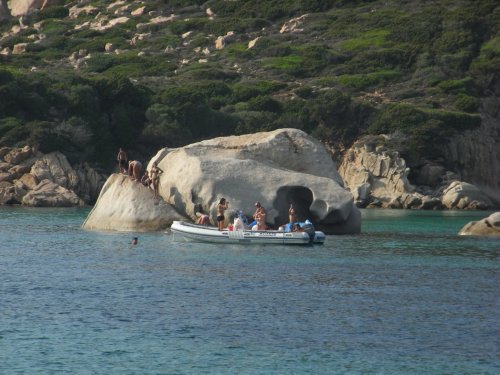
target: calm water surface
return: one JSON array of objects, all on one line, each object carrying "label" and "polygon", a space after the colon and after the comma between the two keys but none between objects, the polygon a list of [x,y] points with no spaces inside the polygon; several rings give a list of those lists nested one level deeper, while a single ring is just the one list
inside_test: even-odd
[{"label": "calm water surface", "polygon": [[500,374],[500,240],[460,237],[455,235],[466,222],[488,216],[486,212],[444,212],[363,210],[363,235],[328,237],[326,245],[313,247],[257,246],[227,246],[174,242],[169,234],[139,234],[139,246],[128,245],[134,233],[104,233],[83,231],[80,226],[89,210],[80,209],[50,209],[0,208],[0,374]]}]

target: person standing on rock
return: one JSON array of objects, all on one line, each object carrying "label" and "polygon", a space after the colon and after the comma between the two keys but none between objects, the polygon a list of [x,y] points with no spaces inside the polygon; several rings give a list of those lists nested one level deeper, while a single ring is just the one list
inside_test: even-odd
[{"label": "person standing on rock", "polygon": [[128,175],[132,178],[132,182],[133,181],[141,182],[142,168],[142,163],[139,161],[135,160],[129,162]]},{"label": "person standing on rock", "polygon": [[154,194],[154,199],[157,199],[159,195],[159,188],[160,176],[163,172],[163,170],[162,169],[158,167],[157,162],[153,162],[152,167],[150,173],[150,178],[152,182]]},{"label": "person standing on rock", "polygon": [[127,174],[127,155],[125,151],[121,148],[119,148],[119,151],[117,157],[119,172],[124,173],[122,174]]},{"label": "person standing on rock", "polygon": [[224,215],[225,210],[228,208],[229,203],[225,198],[221,198],[219,203],[217,206],[217,215],[216,219],[218,224],[218,231],[222,231],[224,227],[225,216]]}]

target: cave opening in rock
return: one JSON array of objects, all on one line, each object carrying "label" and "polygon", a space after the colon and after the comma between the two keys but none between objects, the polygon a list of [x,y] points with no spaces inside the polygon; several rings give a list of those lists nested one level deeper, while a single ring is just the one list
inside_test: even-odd
[{"label": "cave opening in rock", "polygon": [[291,203],[295,210],[297,221],[303,221],[307,219],[314,220],[313,216],[309,209],[313,201],[313,195],[310,189],[302,186],[285,186],[279,188],[277,192],[276,197],[273,203],[273,208],[277,210],[278,214],[274,219],[276,225],[281,225],[289,222],[288,211]]}]

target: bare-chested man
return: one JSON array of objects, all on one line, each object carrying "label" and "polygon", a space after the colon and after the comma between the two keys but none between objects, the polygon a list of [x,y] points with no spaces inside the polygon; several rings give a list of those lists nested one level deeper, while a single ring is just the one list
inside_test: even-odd
[{"label": "bare-chested man", "polygon": [[119,151],[117,157],[119,172],[126,174],[127,172],[127,155],[125,151],[121,148],[119,148]]},{"label": "bare-chested man", "polygon": [[142,163],[140,161],[134,160],[129,162],[128,175],[132,178],[132,182],[133,181],[141,182],[142,167]]}]

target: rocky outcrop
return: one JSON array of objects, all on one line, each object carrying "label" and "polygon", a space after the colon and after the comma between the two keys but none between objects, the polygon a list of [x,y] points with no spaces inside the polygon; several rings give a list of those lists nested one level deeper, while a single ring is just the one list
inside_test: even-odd
[{"label": "rocky outcrop", "polygon": [[64,2],[61,0],[10,0],[9,5],[11,12],[12,16],[21,16],[29,14],[35,10],[39,9],[43,9],[49,6],[62,4]]},{"label": "rocky outcrop", "polygon": [[85,223],[84,228],[102,230],[159,230],[179,218],[197,219],[196,213],[201,210],[209,215],[212,224],[216,223],[216,206],[222,196],[231,203],[226,213],[226,222],[231,221],[239,208],[248,216],[253,215],[254,203],[259,200],[267,210],[267,223],[276,227],[288,221],[288,209],[290,204],[294,205],[298,219],[311,219],[317,227],[328,233],[359,233],[361,224],[360,212],[353,203],[352,195],[342,187],[342,181],[336,170],[336,166],[322,144],[298,129],[282,129],[270,132],[218,138],[189,145],[181,148],[160,150],[150,162],[148,170],[155,161],[164,172],[160,178],[160,195],[163,199],[157,207],[154,203],[151,191],[121,175],[113,175],[107,181],[94,208]]},{"label": "rocky outcrop", "polygon": [[94,207],[85,221],[83,225],[83,229],[96,230],[141,231],[139,232],[164,230],[171,225],[174,220],[184,220],[186,218],[178,213],[174,207],[160,200],[154,200],[152,190],[137,182],[131,180],[128,176],[121,174],[113,174],[108,179],[102,189],[99,197]]},{"label": "rocky outcrop", "polygon": [[304,23],[304,22],[309,15],[305,14],[301,16],[296,18],[291,19],[283,24],[283,25],[280,30],[280,33],[300,32],[304,30],[303,29],[298,27]]},{"label": "rocky outcrop", "polygon": [[165,200],[175,206],[179,211],[192,219],[196,219],[195,209],[199,204],[215,224],[216,206],[221,197],[225,197],[231,204],[226,216],[231,220],[237,210],[242,209],[246,215],[252,215],[255,201],[260,201],[267,209],[267,220],[270,225],[277,226],[288,221],[288,206],[293,203],[298,217],[303,220],[309,218],[320,228],[328,233],[358,233],[360,229],[360,213],[354,205],[352,195],[343,188],[342,181],[336,170],[335,164],[321,143],[297,129],[280,129],[275,131],[238,136],[218,138],[197,143],[176,149],[163,149],[153,158],[165,172],[161,177],[160,193]]},{"label": "rocky outcrop", "polygon": [[423,196],[415,192],[415,188],[410,183],[408,179],[409,169],[397,151],[388,149],[385,145],[388,139],[384,136],[371,136],[360,139],[346,153],[339,168],[339,172],[345,183],[352,193],[357,205],[363,207],[370,205],[388,208],[413,208],[421,204]]},{"label": "rocky outcrop", "polygon": [[500,238],[500,212],[496,212],[488,217],[479,221],[474,221],[467,224],[460,230],[459,235],[468,235],[491,236],[496,236]]},{"label": "rocky outcrop", "polygon": [[89,5],[87,5],[83,7],[78,7],[78,5],[73,5],[69,10],[69,17],[72,19],[78,18],[81,14],[90,15],[94,15],[98,13],[98,9],[96,7]]},{"label": "rocky outcrop", "polygon": [[445,208],[452,209],[488,209],[496,206],[483,190],[473,184],[457,181],[457,174],[446,170],[443,166],[430,163],[423,165],[414,176],[414,181],[419,185],[414,185],[409,181],[410,170],[407,166],[405,161],[395,149],[400,141],[386,135],[366,136],[357,141],[345,154],[339,169],[339,173],[352,193],[356,203],[360,207],[404,208],[435,209]]},{"label": "rocky outcrop", "polygon": [[442,202],[445,207],[451,209],[485,209],[492,208],[493,204],[486,194],[481,191],[480,189],[473,185],[465,182],[454,181],[443,191]]},{"label": "rocky outcrop", "polygon": [[215,48],[221,50],[219,49],[224,49],[227,44],[233,40],[235,35],[234,31],[228,31],[225,36],[220,36],[216,39],[215,44]]},{"label": "rocky outcrop", "polygon": [[64,207],[83,206],[84,204],[83,200],[78,197],[74,192],[59,185],[47,179],[44,179],[30,191],[23,196],[22,201],[23,205],[35,207]]},{"label": "rocky outcrop", "polygon": [[85,203],[89,204],[95,201],[105,180],[104,176],[100,174],[85,163],[73,168],[68,162],[65,156],[59,152],[55,152],[45,155],[28,146],[21,148],[13,148],[5,147],[0,149],[0,204],[21,204],[31,206],[80,206]]}]

